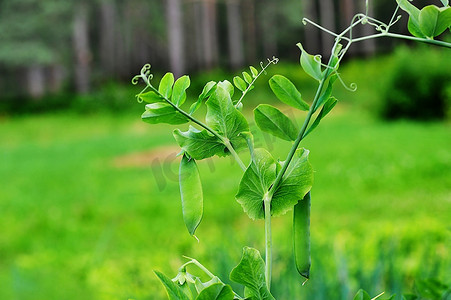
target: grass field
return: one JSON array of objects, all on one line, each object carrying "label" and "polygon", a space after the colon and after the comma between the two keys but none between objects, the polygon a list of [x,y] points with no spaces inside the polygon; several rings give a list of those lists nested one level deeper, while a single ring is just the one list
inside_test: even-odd
[{"label": "grass field", "polygon": [[[247,245],[263,249],[263,223],[250,221],[233,198],[242,171],[228,158],[203,161],[199,163],[206,198],[204,219],[197,233],[200,243],[188,236],[182,221],[176,173],[178,161],[174,156],[177,151],[168,127],[147,125],[134,115],[99,115],[81,116],[64,112],[44,115],[1,119],[0,124],[0,299],[165,299],[164,292],[153,272],[154,268],[173,276],[184,255],[196,257],[214,272],[224,277],[239,260],[242,247]],[[414,279],[433,277],[449,283],[451,276],[450,234],[451,204],[451,131],[448,123],[380,122],[361,110],[342,105],[303,145],[311,151],[310,160],[316,170],[312,204],[312,278],[304,288],[293,268],[291,258],[291,213],[274,220],[274,271],[273,292],[278,299],[348,299],[360,286],[375,294],[384,291],[388,293],[411,290]],[[274,139],[260,135],[256,137],[256,144],[268,146],[282,160],[289,146],[286,142],[276,146]]]}]

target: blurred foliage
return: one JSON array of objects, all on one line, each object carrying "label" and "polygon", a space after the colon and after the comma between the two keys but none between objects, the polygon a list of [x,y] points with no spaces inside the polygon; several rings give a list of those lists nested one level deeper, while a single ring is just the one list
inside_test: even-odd
[{"label": "blurred foliage", "polygon": [[[244,244],[264,250],[262,224],[249,221],[234,198],[241,171],[227,158],[199,163],[199,170],[204,181],[205,213],[203,224],[198,230],[199,243],[187,234],[182,217],[177,179],[178,159],[174,157],[178,150],[167,126],[150,127],[133,114],[93,114],[81,115],[64,111],[56,113],[28,116],[6,117],[0,118],[0,181],[2,185],[0,192],[0,228],[0,299],[166,299],[163,288],[153,273],[154,268],[173,277],[185,254],[194,257],[216,274],[226,279],[231,269],[239,261]],[[449,286],[451,265],[449,220],[451,215],[449,199],[451,182],[450,130],[445,123],[437,122],[422,124],[408,121],[385,123],[354,106],[348,111],[349,103],[342,102],[317,130],[317,135],[308,137],[303,146],[311,150],[311,162],[315,169],[315,188],[312,192],[312,279],[303,287],[291,260],[291,213],[273,220],[274,243],[278,250],[274,255],[274,294],[281,299],[350,299],[360,287],[371,295],[413,292],[415,282],[434,277]],[[290,143],[277,143],[266,135],[255,135],[255,144],[267,143],[275,157],[283,158]],[[144,104],[135,104],[141,111]]]},{"label": "blurred foliage", "polygon": [[406,118],[420,120],[443,119],[451,109],[451,96],[450,92],[451,84],[451,56],[449,50],[433,49],[429,47],[418,47],[414,49],[405,47],[399,47],[395,53],[391,64],[386,75],[386,84],[384,89],[380,91],[382,95],[381,116],[387,119],[391,119]]}]

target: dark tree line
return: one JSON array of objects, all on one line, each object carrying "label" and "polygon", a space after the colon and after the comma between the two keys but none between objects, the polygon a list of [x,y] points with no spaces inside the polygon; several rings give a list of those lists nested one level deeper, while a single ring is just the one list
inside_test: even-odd
[{"label": "dark tree line", "polygon": [[[331,37],[311,27],[305,30],[301,20],[304,15],[335,32],[345,28],[354,14],[365,9],[363,0],[163,0],[86,0],[70,1],[48,0],[0,0],[0,98],[8,97],[27,96],[38,99],[45,95],[65,91],[74,91],[78,93],[87,93],[103,82],[110,80],[129,80],[145,63],[150,62],[154,68],[161,70],[171,70],[175,75],[220,67],[234,69],[277,55],[282,58],[297,58],[296,42],[303,41],[308,51],[327,55],[333,41]],[[371,9],[380,17],[393,9],[395,1],[377,0],[370,1]],[[377,50],[374,41],[364,45],[364,54],[370,54]]]}]

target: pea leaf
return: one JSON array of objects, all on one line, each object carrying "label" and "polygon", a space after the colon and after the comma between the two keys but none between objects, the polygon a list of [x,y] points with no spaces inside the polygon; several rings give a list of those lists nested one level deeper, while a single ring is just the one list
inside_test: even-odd
[{"label": "pea leaf", "polygon": [[296,128],[290,119],[276,108],[270,105],[264,104],[260,104],[254,111],[254,118],[258,126],[261,130],[269,133],[280,138],[288,141],[292,141],[296,140],[297,136],[297,130]]},{"label": "pea leaf", "polygon": [[226,148],[220,141],[217,137],[209,133],[205,130],[200,131],[195,128],[190,126],[188,131],[184,132],[180,131],[179,129],[175,129],[173,133],[174,137],[181,148],[191,157],[197,160],[204,159],[216,155],[223,156],[227,155]]},{"label": "pea leaf", "polygon": [[141,100],[145,102],[150,103],[163,102],[164,100],[161,96],[154,92],[152,91],[148,91],[150,92],[143,93],[139,95],[138,95]]},{"label": "pea leaf", "polygon": [[172,95],[172,102],[177,105],[175,106],[180,106],[185,102],[186,98],[186,91],[190,85],[190,79],[187,75],[181,76],[183,77],[178,78],[174,85]]},{"label": "pea leaf", "polygon": [[421,32],[419,18],[420,10],[413,5],[407,0],[396,0],[401,9],[405,11],[409,14],[408,27],[409,32],[414,36],[422,38],[426,37],[425,36],[422,31]]},{"label": "pea leaf", "polygon": [[336,104],[337,103],[337,99],[334,97],[330,97],[326,102],[318,115],[315,120],[309,128],[304,135],[304,137],[305,137],[317,127],[322,119],[331,111]]},{"label": "pea leaf", "polygon": [[172,281],[172,280],[162,273],[157,271],[155,271],[155,273],[162,283],[166,289],[169,299],[170,300],[190,300],[187,295],[183,292],[181,288],[173,282]]},{"label": "pea leaf", "polygon": [[147,104],[145,112],[143,113],[141,117],[143,121],[152,124],[163,123],[174,124],[174,125],[186,123],[190,120],[179,112],[171,105],[167,103],[160,102],[158,103]]},{"label": "pea leaf", "polygon": [[241,91],[245,91],[247,87],[245,82],[241,77],[237,76],[235,78],[234,76],[233,82],[236,87]]},{"label": "pea leaf", "polygon": [[445,8],[439,8],[434,5],[428,5],[421,10],[419,14],[419,22],[420,28],[423,34],[427,37],[431,39],[439,35],[444,32],[447,28],[451,26],[451,7]]},{"label": "pea leaf", "polygon": [[269,152],[266,149],[258,148],[253,151],[253,160],[245,172],[241,180],[236,198],[237,202],[239,202],[245,211],[251,219],[264,219],[264,214],[263,201],[265,196],[276,177],[276,162]]},{"label": "pea leaf", "polygon": [[234,94],[234,88],[232,84],[229,81],[225,80],[224,81],[218,82],[218,86],[220,86],[228,92],[230,96],[230,98],[232,98]]},{"label": "pea leaf", "polygon": [[196,298],[196,300],[233,300],[234,296],[233,291],[230,285],[226,285],[222,283],[214,283],[208,287],[203,289],[200,293]]},{"label": "pea leaf", "polygon": [[206,123],[209,126],[220,135],[228,139],[234,148],[234,149],[238,150],[246,147],[246,142],[240,135],[240,133],[249,131],[249,126],[243,114],[234,107],[229,93],[226,88],[227,85],[220,83],[219,82],[215,91],[206,102],[207,106]]},{"label": "pea leaf", "polygon": [[197,101],[191,105],[189,112],[190,116],[192,114],[200,108],[202,101],[203,101],[209,97],[215,90],[216,86],[216,82],[212,81],[209,81],[204,87],[202,92],[199,96]]},{"label": "pea leaf", "polygon": [[328,85],[325,91],[320,97],[315,107],[314,112],[316,112],[318,108],[326,102],[330,97],[332,93],[332,88],[334,83],[338,77],[335,73],[334,75],[331,76],[329,80]]},{"label": "pea leaf", "polygon": [[269,84],[273,92],[279,100],[286,104],[301,110],[307,111],[309,109],[309,105],[302,99],[301,93],[297,90],[295,86],[290,80],[285,77],[281,75],[275,75],[269,80]]},{"label": "pea leaf", "polygon": [[361,289],[356,293],[356,294],[354,298],[352,299],[355,300],[371,300],[371,298],[367,292]]},{"label": "pea leaf", "polygon": [[158,90],[162,95],[168,99],[170,98],[172,91],[172,87],[174,83],[174,77],[172,73],[168,72],[163,77],[160,82]]},{"label": "pea leaf", "polygon": [[300,49],[301,50],[300,63],[305,72],[312,77],[317,80],[320,81],[322,77],[321,64],[313,55],[307,53],[303,48],[301,43],[296,44]]},{"label": "pea leaf", "polygon": [[282,178],[281,182],[274,193],[271,202],[271,212],[272,216],[278,216],[284,214],[289,210],[310,191],[313,183],[313,169],[308,160],[309,151],[303,148],[299,148],[296,152],[287,169]]},{"label": "pea leaf", "polygon": [[190,235],[194,235],[196,229],[202,220],[203,212],[203,195],[201,182],[197,165],[194,159],[188,157],[184,154],[180,163],[179,176],[179,182],[181,195],[183,218],[186,226]]},{"label": "pea leaf", "polygon": [[251,297],[254,297],[259,300],[276,300],[270,293],[266,285],[265,276],[265,264],[258,250],[248,247],[244,247],[242,257],[240,262],[232,271],[230,275],[231,280],[240,284],[244,285]]},{"label": "pea leaf", "polygon": [[255,67],[251,66],[249,67],[253,77],[255,78],[257,77],[259,73],[257,69]]},{"label": "pea leaf", "polygon": [[246,83],[250,84],[249,85],[251,84],[253,79],[252,80],[252,76],[248,73],[246,72],[242,72],[243,77]]},{"label": "pea leaf", "polygon": [[308,279],[309,278],[311,262],[310,247],[310,216],[311,196],[309,191],[303,199],[298,202],[294,207],[293,216],[293,247],[296,267],[299,274],[304,277]]}]

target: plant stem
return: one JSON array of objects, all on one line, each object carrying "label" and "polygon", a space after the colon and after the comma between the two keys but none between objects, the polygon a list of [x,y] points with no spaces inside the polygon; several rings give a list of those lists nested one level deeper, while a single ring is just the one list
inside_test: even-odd
[{"label": "plant stem", "polygon": [[267,193],[264,198],[264,204],[265,226],[265,274],[266,284],[269,291],[270,289],[271,282],[272,260],[272,245],[271,222],[271,210],[270,212],[271,204],[271,198]]},{"label": "plant stem", "polygon": [[241,169],[244,171],[246,170],[246,167],[243,162],[238,155],[231,144],[228,139],[222,136],[205,124],[184,111],[177,106],[171,101],[166,97],[160,93],[157,89],[148,83],[147,83],[149,87],[169,104],[173,107],[180,113],[186,117],[191,121],[195,123],[208,131],[219,139],[226,147],[232,155],[237,162]]},{"label": "plant stem", "polygon": [[353,39],[352,42],[357,42],[367,40],[372,38],[387,37],[402,39],[411,40],[413,41],[426,43],[447,48],[451,48],[451,43],[446,42],[438,40],[429,39],[399,34],[387,32],[382,32],[384,33],[375,34],[370,36]]}]

